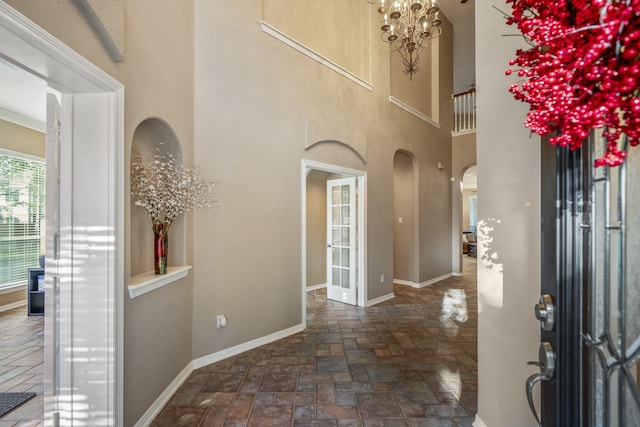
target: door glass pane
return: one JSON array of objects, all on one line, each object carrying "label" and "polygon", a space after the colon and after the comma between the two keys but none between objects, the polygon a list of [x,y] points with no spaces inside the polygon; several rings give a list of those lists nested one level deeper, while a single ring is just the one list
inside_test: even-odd
[{"label": "door glass pane", "polygon": [[348,227],[344,227],[342,228],[341,229],[341,245],[345,246],[349,246],[350,242],[349,236],[350,228]]},{"label": "door glass pane", "polygon": [[341,239],[341,228],[337,227],[332,227],[332,239],[331,244],[334,245],[340,245]]},{"label": "door glass pane", "polygon": [[341,200],[341,194],[340,187],[333,187],[332,192],[332,205],[339,205]]},{"label": "door glass pane", "polygon": [[340,286],[340,280],[341,276],[340,272],[341,272],[340,268],[333,267],[332,270],[332,284],[335,286]]},{"label": "door glass pane", "polygon": [[340,255],[341,254],[340,249],[334,247],[333,249],[332,247],[332,265],[335,266],[341,266]]},{"label": "door glass pane", "polygon": [[334,225],[339,225],[340,223],[340,208],[338,207],[333,207],[332,210],[332,216],[331,223]]},{"label": "door glass pane", "polygon": [[341,273],[342,273],[342,283],[341,281],[342,288],[349,288],[350,286],[350,270],[348,269],[343,269]]},{"label": "door glass pane", "polygon": [[341,215],[342,213],[342,222],[340,222],[344,225],[349,225],[350,221],[350,210],[349,206],[345,206],[341,208],[342,210]]},{"label": "door glass pane", "polygon": [[350,195],[349,186],[345,185],[343,186],[342,187],[342,204],[349,204],[350,202]]},{"label": "door glass pane", "polygon": [[350,250],[348,249],[340,249],[341,253],[341,261],[340,265],[344,267],[349,267],[350,265],[350,256],[349,258]]}]

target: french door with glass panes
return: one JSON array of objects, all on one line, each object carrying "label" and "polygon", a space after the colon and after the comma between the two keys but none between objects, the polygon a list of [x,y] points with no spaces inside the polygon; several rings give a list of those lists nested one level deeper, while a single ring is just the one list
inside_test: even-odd
[{"label": "french door with glass panes", "polygon": [[329,299],[349,304],[356,305],[357,290],[356,275],[356,198],[356,177],[349,177],[327,181],[327,295]]}]

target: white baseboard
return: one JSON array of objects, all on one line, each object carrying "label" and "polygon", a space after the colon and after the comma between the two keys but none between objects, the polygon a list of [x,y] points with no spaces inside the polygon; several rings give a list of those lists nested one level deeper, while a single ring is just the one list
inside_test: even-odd
[{"label": "white baseboard", "polygon": [[0,312],[2,312],[10,310],[27,305],[27,300],[21,300],[23,301],[19,301],[12,303],[0,306]]},{"label": "white baseboard", "polygon": [[154,402],[147,410],[133,427],[148,427],[162,410],[179,388],[194,370],[258,347],[300,332],[304,331],[304,326],[301,324],[289,328],[227,349],[194,360],[188,364]]},{"label": "white baseboard", "polygon": [[420,288],[428,286],[448,278],[456,276],[462,276],[458,273],[447,273],[447,274],[439,276],[435,278],[419,283],[404,280],[396,279],[395,278],[393,282],[397,284],[402,285],[410,286],[416,288]]},{"label": "white baseboard", "polygon": [[394,298],[395,296],[393,292],[390,293],[371,300],[367,301],[366,306],[369,307]]},{"label": "white baseboard", "polygon": [[480,417],[476,414],[473,424],[472,423],[473,427],[487,427],[487,425],[482,421]]},{"label": "white baseboard", "polygon": [[327,287],[327,285],[325,282],[324,284],[320,284],[309,286],[306,288],[306,292],[314,291],[319,289],[323,289]]},{"label": "white baseboard", "polygon": [[193,362],[190,362],[178,375],[152,404],[133,427],[148,427],[162,410],[172,397],[193,371]]},{"label": "white baseboard", "polygon": [[452,272],[451,275],[453,277],[462,277],[462,273],[454,272]]},{"label": "white baseboard", "polygon": [[193,361],[193,369],[198,369],[205,366],[253,349],[258,347],[303,331],[304,331],[304,325],[302,324],[297,325],[254,340],[237,345],[233,347],[198,358]]}]

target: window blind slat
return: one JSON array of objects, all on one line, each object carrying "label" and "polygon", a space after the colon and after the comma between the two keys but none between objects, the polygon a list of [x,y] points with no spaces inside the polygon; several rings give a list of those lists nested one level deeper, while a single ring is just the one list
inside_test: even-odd
[{"label": "window blind slat", "polygon": [[4,154],[0,154],[0,287],[8,286],[27,281],[27,269],[38,265],[38,256],[44,252],[45,212],[45,163]]}]

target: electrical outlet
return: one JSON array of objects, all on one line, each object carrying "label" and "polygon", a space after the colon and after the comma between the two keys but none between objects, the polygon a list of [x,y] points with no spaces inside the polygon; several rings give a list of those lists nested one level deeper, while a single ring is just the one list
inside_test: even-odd
[{"label": "electrical outlet", "polygon": [[380,282],[383,283],[384,283],[384,275],[383,273],[380,277]]},{"label": "electrical outlet", "polygon": [[218,315],[217,318],[217,328],[223,328],[227,326],[227,320],[225,315]]}]

